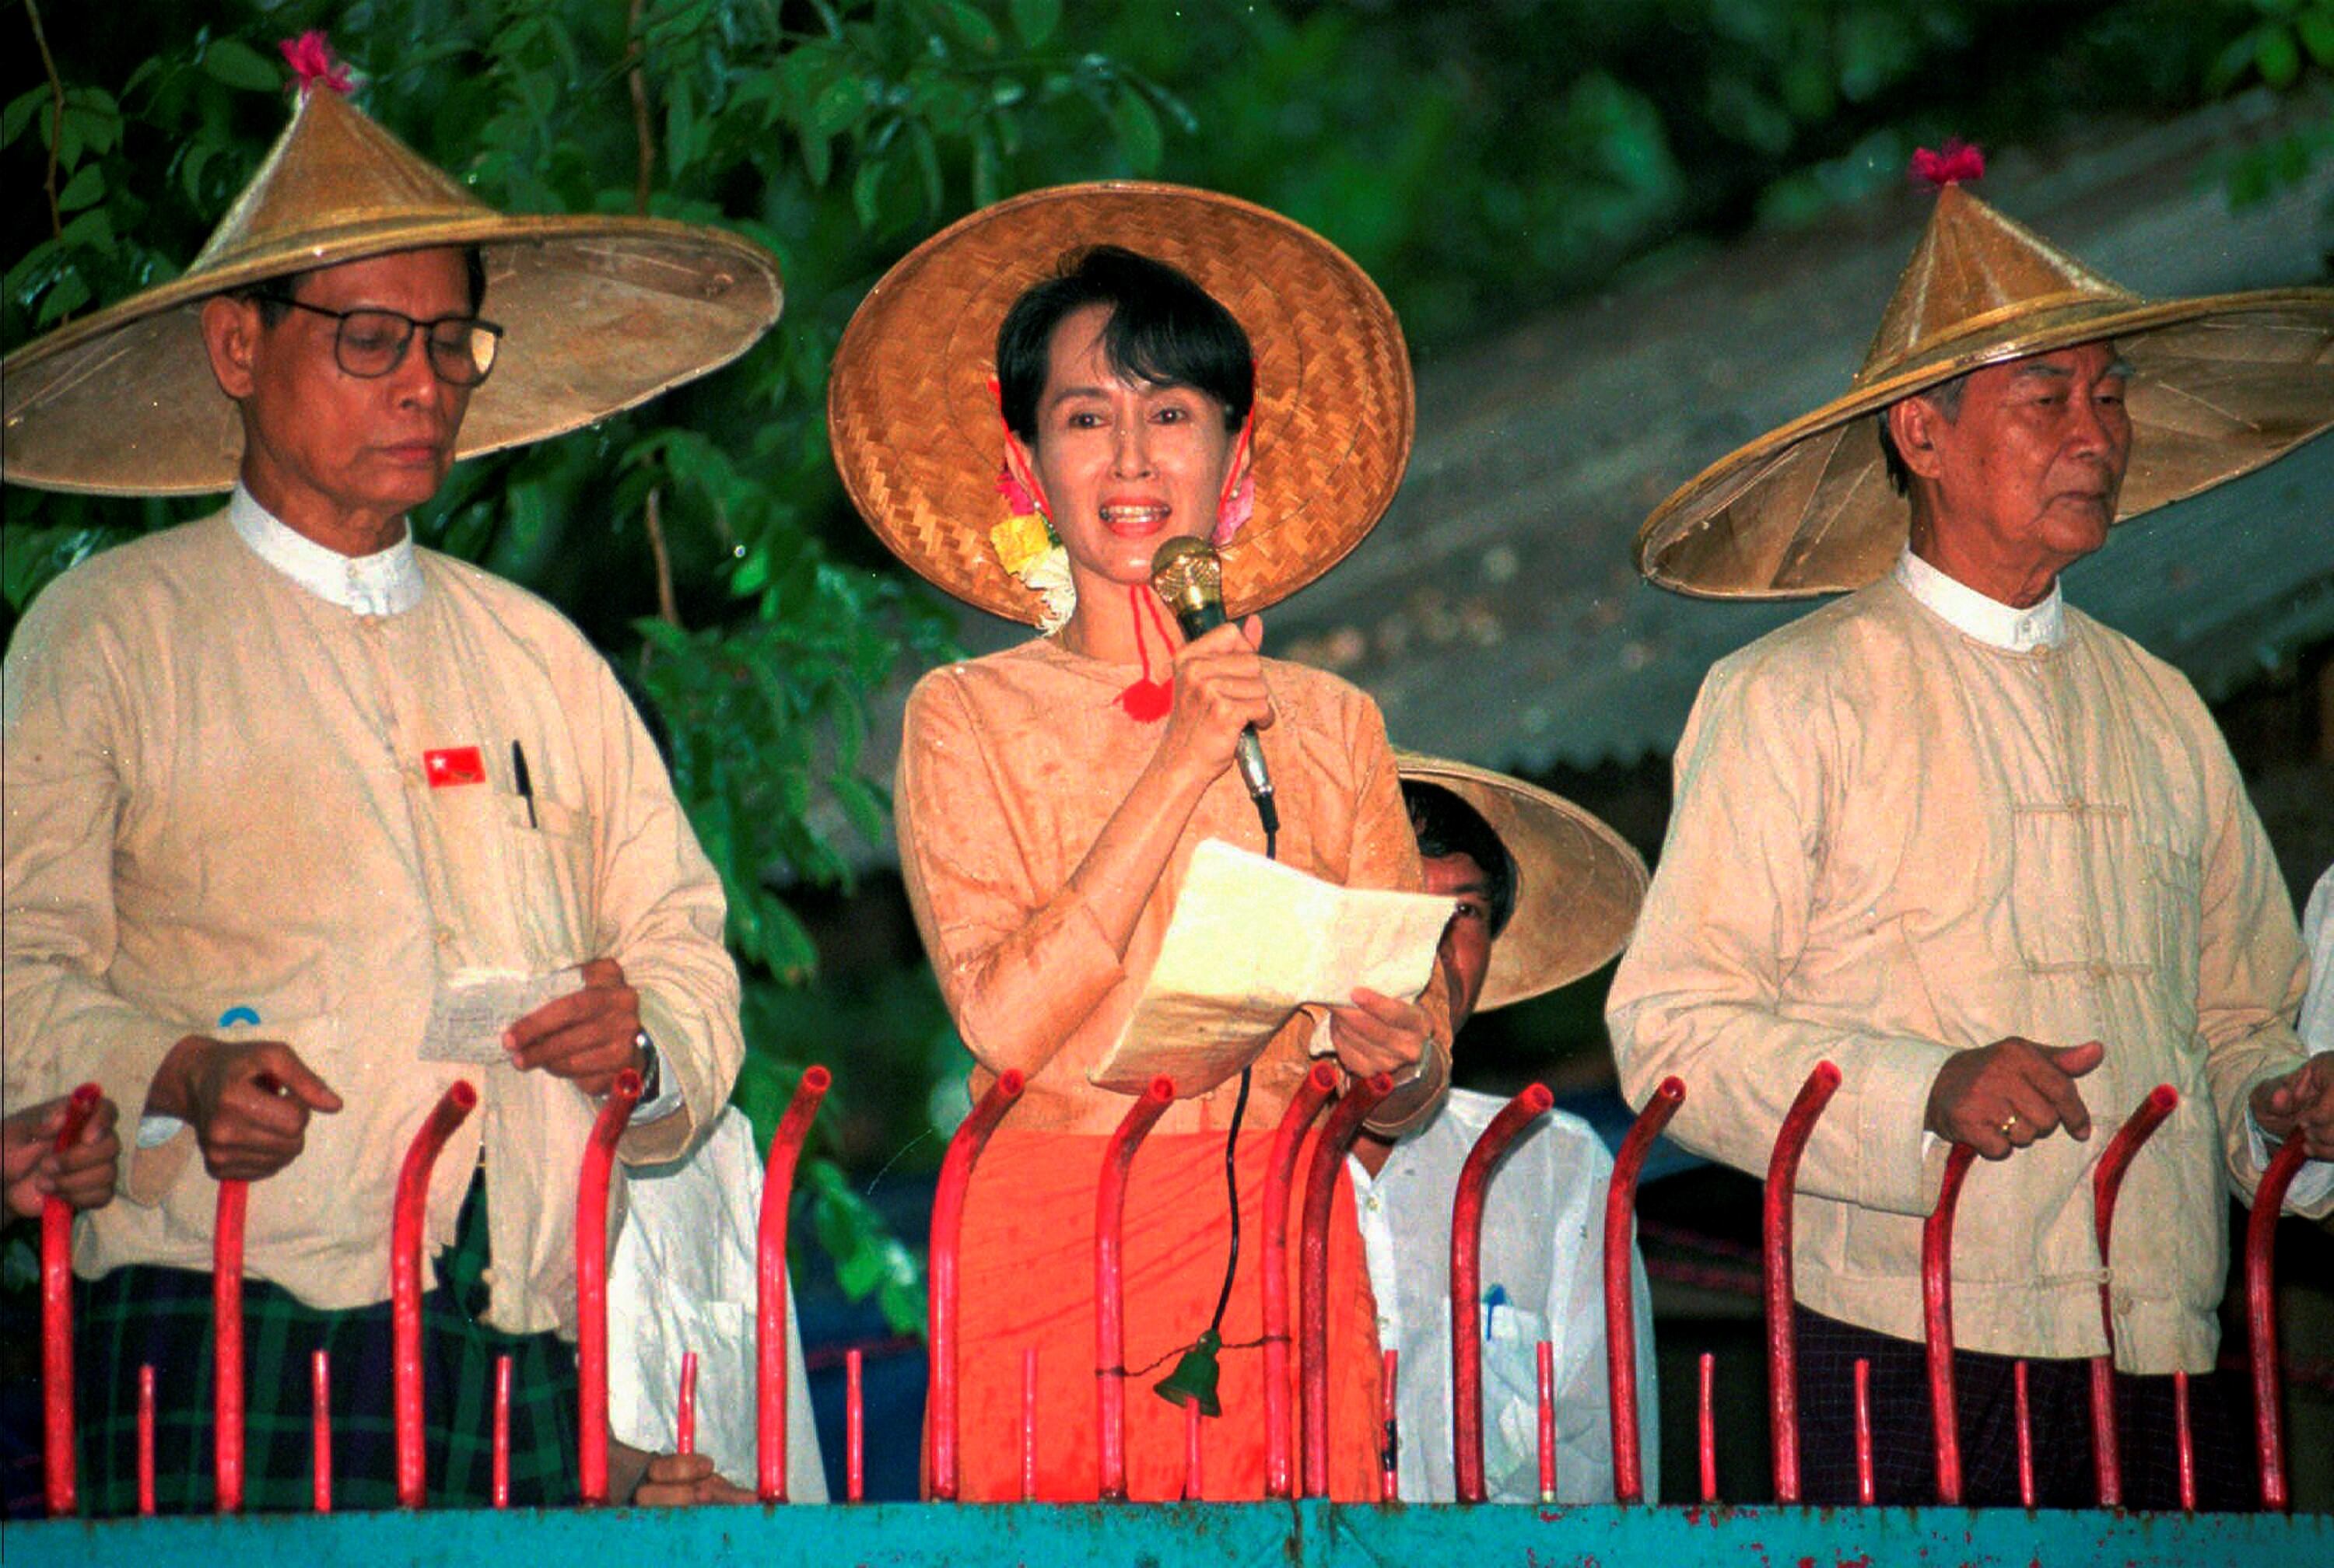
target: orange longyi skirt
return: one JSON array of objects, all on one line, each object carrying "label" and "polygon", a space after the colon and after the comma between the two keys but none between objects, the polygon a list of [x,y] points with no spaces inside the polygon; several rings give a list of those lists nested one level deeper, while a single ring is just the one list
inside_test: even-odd
[{"label": "orange longyi skirt", "polygon": [[[960,1251],[960,1494],[965,1501],[1018,1500],[1021,1496],[1022,1351],[1036,1347],[1036,1496],[1049,1501],[1095,1500],[1099,1491],[1095,1245],[1096,1191],[1107,1139],[1100,1135],[998,1130],[982,1154],[967,1195]],[[1229,1232],[1222,1134],[1154,1134],[1139,1147],[1127,1184],[1124,1232],[1127,1479],[1131,1499],[1165,1501],[1183,1497],[1186,1479],[1186,1413],[1152,1391],[1208,1323],[1221,1287]],[[1241,1135],[1236,1158],[1243,1236],[1220,1359],[1221,1417],[1201,1421],[1201,1494],[1207,1500],[1255,1500],[1263,1497],[1265,1440],[1261,1319],[1262,1191],[1273,1137],[1268,1131]],[[1332,1498],[1365,1502],[1377,1497],[1379,1366],[1374,1314],[1348,1182],[1340,1165],[1332,1214],[1329,1255],[1329,1476]],[[1289,1305],[1294,1334],[1299,1298],[1296,1274],[1309,1140],[1297,1167],[1289,1209]],[[1289,1405],[1293,1435],[1303,1426],[1292,1347]],[[1290,1472],[1302,1485],[1301,1448]]]}]

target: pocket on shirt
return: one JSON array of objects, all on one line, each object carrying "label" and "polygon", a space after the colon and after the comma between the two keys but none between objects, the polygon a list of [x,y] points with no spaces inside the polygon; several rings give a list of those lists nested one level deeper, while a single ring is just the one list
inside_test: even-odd
[{"label": "pocket on shirt", "polygon": [[2142,892],[2122,912],[2123,919],[2145,928],[2127,934],[2134,948],[2155,965],[2161,981],[2158,992],[2167,998],[2176,998],[2188,1012],[2187,1027],[2194,1030],[2193,1005],[2196,991],[2203,873],[2201,859],[2178,847],[2144,842],[2138,846]]},{"label": "pocket on shirt", "polygon": [[591,904],[593,848],[588,817],[583,813],[538,795],[531,802],[514,794],[496,796],[511,896],[510,906],[531,967],[538,973],[579,965],[596,956],[590,948],[595,918]]}]

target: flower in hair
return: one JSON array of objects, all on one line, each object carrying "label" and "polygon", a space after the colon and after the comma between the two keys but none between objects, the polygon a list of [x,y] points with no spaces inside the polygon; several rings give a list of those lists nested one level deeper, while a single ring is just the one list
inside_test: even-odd
[{"label": "flower in hair", "polygon": [[1033,495],[1007,465],[1000,469],[997,487],[1014,515],[990,529],[990,544],[1001,566],[1039,597],[1043,607],[1039,622],[1040,632],[1049,635],[1067,622],[1076,605],[1076,592],[1066,553]]}]

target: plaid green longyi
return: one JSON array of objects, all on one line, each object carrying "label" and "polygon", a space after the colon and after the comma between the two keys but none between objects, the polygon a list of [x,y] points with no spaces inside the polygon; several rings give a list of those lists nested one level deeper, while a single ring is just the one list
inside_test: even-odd
[{"label": "plaid green longyi", "polygon": [[[137,1512],[137,1386],[141,1363],[156,1367],[156,1493],[159,1513],[209,1512],[214,1506],[212,1275],[205,1272],[134,1265],[74,1286],[81,1512],[93,1517]],[[514,1506],[563,1505],[576,1501],[577,1375],[574,1348],[553,1334],[511,1335],[480,1325],[487,1246],[484,1183],[474,1179],[460,1217],[456,1245],[439,1258],[441,1284],[423,1297],[424,1423],[428,1505],[484,1507],[491,1505],[493,1381],[496,1357],[512,1357],[510,1501]],[[244,1287],[246,1389],[245,1507],[253,1511],[308,1511],[313,1503],[311,1358],[319,1347],[330,1352],[335,1509],[383,1509],[397,1505],[390,1303],[333,1313],[307,1307],[274,1284],[246,1278]]]}]

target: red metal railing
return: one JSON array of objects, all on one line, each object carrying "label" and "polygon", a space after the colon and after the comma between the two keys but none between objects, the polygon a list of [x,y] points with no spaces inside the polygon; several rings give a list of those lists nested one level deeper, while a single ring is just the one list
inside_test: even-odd
[{"label": "red metal railing", "polygon": [[1962,1188],[1976,1152],[1972,1145],[1954,1143],[1947,1157],[1939,1198],[1923,1229],[1923,1284],[1927,1367],[1931,1390],[1939,1503],[1956,1506],[1962,1502],[1963,1480],[1952,1354],[1951,1260],[1952,1231]]},{"label": "red metal railing", "polygon": [[[141,1517],[151,1517],[157,1513],[155,1442],[156,1413],[155,1372],[150,1362],[140,1367],[138,1384],[138,1443],[137,1464],[138,1511]],[[328,1496],[318,1511],[329,1511]]]},{"label": "red metal railing", "polygon": [[1299,1243],[1299,1327],[1298,1355],[1305,1496],[1326,1496],[1328,1485],[1328,1223],[1336,1186],[1347,1155],[1367,1116],[1394,1088],[1391,1075],[1382,1073],[1350,1082],[1316,1143],[1307,1175]]},{"label": "red metal railing", "polygon": [[1536,1344],[1538,1468],[1538,1497],[1540,1502],[1552,1505],[1557,1499],[1557,1439],[1554,1381],[1554,1345],[1544,1339]]},{"label": "red metal railing", "polygon": [[329,1352],[320,1347],[312,1352],[311,1366],[312,1418],[311,1422],[312,1502],[313,1510],[321,1514],[333,1511],[333,1446],[331,1419],[331,1378]]},{"label": "red metal railing", "polygon": [[855,1346],[846,1351],[845,1448],[846,1469],[846,1501],[856,1504],[864,1500],[864,1438],[863,1352]]},{"label": "red metal railing", "polygon": [[2089,1391],[2094,1457],[2099,1504],[2102,1508],[2120,1507],[2122,1501],[2114,1378],[2115,1332],[2112,1306],[2110,1250],[2114,1212],[2125,1176],[2136,1153],[2180,1101],[2177,1092],[2170,1084],[2159,1084],[2150,1091],[2106,1146],[2093,1171],[2095,1235],[2103,1274],[2099,1287],[2101,1320],[2107,1347],[2105,1354],[2090,1359]]},{"label": "red metal railing", "polygon": [[786,1502],[787,1390],[786,1281],[787,1227],[795,1174],[809,1130],[833,1079],[825,1065],[813,1064],[805,1070],[774,1134],[767,1158],[757,1229],[757,1494],[765,1504]]},{"label": "red metal railing", "polygon": [[[71,1250],[72,1210],[62,1197],[51,1193],[43,1202],[41,1218],[41,1268],[43,1314],[43,1419],[46,1504],[52,1517],[72,1514],[77,1505],[73,1390]],[[102,1097],[97,1083],[83,1083],[72,1092],[53,1147],[61,1155],[79,1139]]]},{"label": "red metal railing", "polygon": [[216,1508],[222,1515],[241,1512],[244,1501],[246,1393],[245,1345],[242,1293],[248,1194],[247,1181],[228,1178],[218,1183],[215,1219],[213,1284],[215,1380],[213,1393],[214,1462]]},{"label": "red metal railing", "polygon": [[1785,1504],[1799,1503],[1801,1492],[1795,1334],[1792,1312],[1793,1225],[1797,1171],[1809,1136],[1842,1081],[1840,1070],[1829,1061],[1820,1061],[1811,1072],[1784,1117],[1771,1153],[1763,1196],[1762,1260],[1768,1348],[1772,1462],[1776,1501]]},{"label": "red metal railing", "polygon": [[1175,1097],[1172,1081],[1159,1075],[1133,1102],[1108,1140],[1098,1182],[1095,1238],[1096,1282],[1095,1285],[1096,1365],[1099,1407],[1097,1428],[1099,1496],[1108,1502],[1126,1499],[1124,1380],[1124,1339],[1123,1315],[1122,1234],[1124,1191],[1134,1154],[1145,1136]]},{"label": "red metal railing", "polygon": [[426,1500],[423,1371],[421,1346],[420,1269],[429,1175],[444,1145],[477,1103],[477,1091],[468,1081],[458,1081],[447,1089],[411,1140],[401,1165],[394,1199],[391,1262],[393,1395],[398,1498],[401,1507],[420,1508]]},{"label": "red metal railing", "polygon": [[[958,1352],[956,1324],[959,1287],[959,1246],[963,1206],[969,1179],[981,1150],[1003,1116],[1022,1092],[1025,1081],[1021,1072],[1010,1069],[1000,1074],[953,1134],[939,1176],[932,1209],[928,1263],[930,1487],[935,1500],[953,1501],[960,1492]],[[763,1463],[765,1497],[772,1495],[767,1444]],[[1034,1467],[1034,1452],[1025,1456],[1025,1477]],[[783,1475],[783,1454],[776,1460]]]},{"label": "red metal railing", "polygon": [[628,1068],[618,1074],[604,1099],[584,1148],[578,1183],[574,1228],[578,1314],[578,1475],[580,1501],[588,1507],[608,1501],[608,1354],[606,1287],[608,1202],[616,1149],[640,1098],[642,1082],[637,1071]]},{"label": "red metal railing", "polygon": [[696,1450],[696,1409],[699,1360],[694,1351],[685,1351],[682,1357],[675,1413],[675,1452],[682,1456],[693,1455]]},{"label": "red metal railing", "polygon": [[1387,1347],[1382,1352],[1380,1419],[1380,1501],[1392,1504],[1399,1500],[1399,1441],[1398,1382],[1400,1361],[1398,1348]]},{"label": "red metal railing", "polygon": [[1265,1429],[1265,1496],[1286,1499],[1294,1494],[1294,1425],[1291,1408],[1290,1328],[1288,1252],[1288,1214],[1296,1166],[1304,1137],[1337,1086],[1341,1073],[1332,1061],[1316,1061],[1284,1111],[1274,1135],[1262,1196],[1261,1282]]},{"label": "red metal railing", "polygon": [[2298,1130],[2279,1148],[2258,1185],[2248,1219],[2245,1265],[2252,1376],[2255,1408],[2255,1432],[2262,1501],[2264,1510],[2281,1513],[2291,1505],[2285,1467],[2281,1387],[2279,1383],[2273,1255],[2275,1227],[2288,1189],[2306,1158],[2306,1141]]},{"label": "red metal railing", "polygon": [[1615,1502],[1626,1505],[1644,1501],[1642,1451],[1636,1382],[1635,1326],[1631,1267],[1635,1191],[1649,1149],[1674,1114],[1686,1092],[1683,1081],[1673,1075],[1663,1080],[1626,1134],[1615,1156],[1604,1220],[1604,1281],[1606,1317],[1606,1344]]},{"label": "red metal railing", "polygon": [[1554,1103],[1552,1093],[1542,1084],[1533,1083],[1513,1097],[1490,1121],[1464,1160],[1454,1189],[1449,1265],[1453,1422],[1453,1469],[1457,1501],[1478,1504],[1486,1498],[1481,1380],[1482,1327],[1479,1319],[1481,1294],[1480,1253],[1482,1216],[1489,1177],[1515,1139]]},{"label": "red metal railing", "polygon": [[490,1503],[494,1509],[507,1509],[510,1500],[511,1437],[510,1427],[513,1363],[509,1353],[497,1354],[495,1362],[491,1444]]}]

